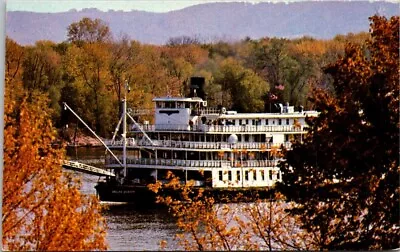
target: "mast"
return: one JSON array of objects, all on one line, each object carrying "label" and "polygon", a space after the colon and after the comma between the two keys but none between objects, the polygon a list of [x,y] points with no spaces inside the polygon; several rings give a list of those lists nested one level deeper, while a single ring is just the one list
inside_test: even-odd
[{"label": "mast", "polygon": [[130,88],[127,81],[125,81],[124,99],[123,102],[123,135],[122,133],[123,139],[123,169],[124,167],[123,174],[124,178],[128,177],[127,176],[127,167],[126,160],[127,156],[126,152],[127,142],[127,90],[129,93],[130,89]]}]

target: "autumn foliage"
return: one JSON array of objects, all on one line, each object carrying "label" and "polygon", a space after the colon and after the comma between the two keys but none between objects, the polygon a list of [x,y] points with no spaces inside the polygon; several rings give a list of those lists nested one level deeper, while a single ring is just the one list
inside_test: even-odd
[{"label": "autumn foliage", "polygon": [[[307,109],[312,104],[306,99],[312,84],[319,83],[330,86],[330,81],[323,78],[321,67],[336,60],[338,55],[342,55],[345,44],[349,41],[360,42],[366,33],[341,35],[329,40],[322,40],[306,37],[291,40],[267,37],[255,40],[249,38],[235,42],[213,41],[203,44],[199,39],[182,37],[173,38],[165,45],[152,45],[142,44],[123,35],[116,37],[108,25],[102,20],[83,17],[82,19],[69,25],[66,30],[66,41],[59,43],[48,41],[37,41],[34,45],[22,46],[6,37],[6,78],[10,79],[8,84],[14,88],[16,80],[21,82],[18,88],[22,87],[30,93],[39,92],[50,97],[46,106],[52,108],[51,117],[53,123],[60,131],[68,122],[70,130],[74,126],[75,118],[69,118],[62,110],[62,101],[70,105],[97,134],[103,137],[110,137],[119,118],[121,97],[124,83],[127,81],[133,91],[127,95],[128,107],[134,109],[153,108],[152,98],[160,96],[184,96],[188,94],[191,76],[205,76],[208,107],[222,106],[230,109],[251,112],[267,111],[276,103],[288,102],[296,106],[302,105]],[[153,121],[150,115],[138,117],[138,122]]]},{"label": "autumn foliage", "polygon": [[[294,203],[289,203],[279,194],[273,195],[268,199],[260,199],[256,194],[247,200],[242,194],[232,197],[227,197],[222,201],[229,203],[220,203],[220,198],[215,198],[202,189],[194,188],[191,181],[183,185],[179,182],[179,178],[170,173],[168,178],[170,179],[166,185],[159,182],[150,186],[153,191],[159,194],[157,202],[167,206],[172,215],[176,218],[177,227],[181,230],[175,237],[182,248],[187,251],[207,251],[211,250],[222,251],[241,250],[245,251],[254,250],[269,250],[314,250],[318,248],[317,243],[318,237],[300,228],[301,224],[300,219],[289,214],[285,210],[291,207]],[[160,241],[161,248],[167,246],[166,241]],[[174,193],[163,194],[166,190],[173,191]],[[246,203],[239,203],[243,201],[251,201]]]},{"label": "autumn foliage", "polygon": [[319,250],[323,249],[336,250],[376,250],[397,248],[400,242],[399,209],[399,160],[398,156],[399,144],[399,17],[394,17],[389,20],[383,17],[373,16],[371,20],[371,36],[363,46],[350,44],[346,48],[345,53],[338,61],[327,66],[324,71],[331,76],[333,87],[321,86],[314,88],[310,99],[320,114],[318,118],[308,118],[309,132],[302,143],[295,143],[293,149],[286,152],[286,160],[281,165],[283,173],[283,182],[277,188],[285,195],[277,194],[269,199],[261,200],[255,195],[251,203],[238,203],[218,204],[215,199],[202,190],[195,190],[190,183],[182,186],[176,177],[172,177],[169,184],[156,184],[152,186],[154,191],[162,193],[162,188],[172,188],[180,192],[180,197],[162,196],[158,198],[159,202],[166,204],[177,219],[177,225],[183,231],[176,236],[185,250]]},{"label": "autumn foliage", "polygon": [[370,38],[364,47],[347,45],[344,56],[324,69],[333,79],[333,90],[319,89],[314,90],[312,100],[320,114],[315,120],[309,120],[310,130],[302,144],[296,144],[287,156],[287,162],[281,167],[284,173],[282,190],[289,199],[298,203],[291,211],[295,216],[300,216],[304,226],[309,232],[320,233],[319,247],[323,249],[379,250],[398,248],[400,240],[399,211],[399,67],[399,17],[393,17],[388,20],[383,17],[375,16],[370,18],[371,22]]},{"label": "autumn foliage", "polygon": [[[134,92],[129,93],[127,99],[129,108],[151,108],[154,96],[186,95],[190,76],[200,75],[206,78],[206,90],[210,107],[223,106],[250,112],[268,111],[273,103],[289,102],[293,105],[316,109],[321,112],[317,119],[308,121],[311,130],[302,143],[294,144],[282,166],[284,184],[280,187],[282,194],[267,200],[253,199],[254,204],[236,204],[218,205],[213,198],[204,196],[202,191],[194,192],[190,184],[183,187],[172,177],[170,187],[181,190],[180,198],[162,197],[158,199],[169,206],[183,232],[178,237],[186,250],[240,250],[391,249],[399,246],[399,126],[399,17],[388,19],[375,16],[371,18],[371,33],[340,35],[330,40],[319,40],[307,37],[292,40],[275,38],[247,39],[233,43],[218,41],[204,45],[195,40],[175,38],[166,46],[146,45],[126,39],[114,40],[108,26],[100,20],[83,19],[68,26],[68,41],[57,44],[47,41],[41,41],[32,46],[23,47],[6,38],[6,78],[3,207],[3,248],[10,250],[106,250],[104,238],[104,222],[100,215],[98,200],[79,194],[79,183],[62,173],[60,166],[63,152],[50,146],[56,136],[52,124],[61,129],[69,119],[63,117],[60,104],[66,101],[99,135],[108,136],[117,123],[123,84],[127,81]],[[273,150],[271,154],[277,156],[282,154]],[[156,184],[153,189],[157,191],[160,185]],[[152,119],[141,117],[138,121]]]},{"label": "autumn foliage", "polygon": [[22,101],[19,105],[15,100],[15,95],[10,86],[6,86],[7,93],[5,103],[4,156],[2,222],[3,240],[3,249],[14,251],[39,250],[59,250],[63,251],[72,250],[103,250],[107,248],[105,241],[105,223],[100,213],[100,207],[97,199],[93,196],[82,195],[79,190],[80,186],[79,182],[62,172],[60,162],[64,157],[63,149],[53,148],[52,144],[55,139],[55,131],[49,118],[49,114],[46,108],[46,99],[39,96],[30,96],[29,102],[26,95],[21,97]]}]

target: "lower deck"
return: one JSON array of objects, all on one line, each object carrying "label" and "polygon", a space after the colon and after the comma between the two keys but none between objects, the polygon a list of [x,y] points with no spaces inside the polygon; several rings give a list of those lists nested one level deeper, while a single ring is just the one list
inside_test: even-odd
[{"label": "lower deck", "polygon": [[[149,184],[158,181],[167,181],[168,173],[171,172],[176,176],[184,183],[192,181],[194,186],[206,186],[216,188],[223,188],[256,187],[272,187],[277,181],[281,181],[281,173],[278,167],[267,166],[249,167],[239,166],[235,167],[229,166],[207,167],[201,167],[168,166],[146,165],[136,166],[130,165],[127,169],[126,174],[128,179],[124,182],[128,182],[135,184]],[[123,177],[124,170],[121,166],[120,168],[113,168],[117,174],[117,177]],[[107,168],[111,168],[109,165]]]}]

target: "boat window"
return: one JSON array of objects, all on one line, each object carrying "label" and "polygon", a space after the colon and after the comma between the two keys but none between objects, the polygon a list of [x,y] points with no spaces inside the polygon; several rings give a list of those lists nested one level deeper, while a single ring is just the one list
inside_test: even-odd
[{"label": "boat window", "polygon": [[272,180],[272,170],[269,170],[269,179]]},{"label": "boat window", "polygon": [[166,103],[165,106],[167,108],[175,108],[175,102],[164,102]]},{"label": "boat window", "polygon": [[242,125],[242,119],[239,119],[239,125]]},{"label": "boat window", "polygon": [[265,121],[265,125],[268,125],[269,124],[269,120],[267,118]]},{"label": "boat window", "polygon": [[260,172],[261,176],[261,180],[264,181],[265,180],[264,171],[265,170],[261,170]]},{"label": "boat window", "polygon": [[188,102],[185,103],[185,108],[191,108],[190,103]]},{"label": "boat window", "polygon": [[228,180],[231,181],[232,179],[232,172],[230,171],[228,171]]},{"label": "boat window", "polygon": [[289,125],[289,119],[286,119],[286,124]]},{"label": "boat window", "polygon": [[157,102],[157,107],[160,108],[165,108],[165,102]]},{"label": "boat window", "polygon": [[248,173],[250,172],[246,171],[245,172],[245,180],[248,181],[249,180]]},{"label": "boat window", "polygon": [[278,119],[278,124],[281,125],[282,125],[282,119]]},{"label": "boat window", "polygon": [[257,179],[256,175],[256,171],[253,171],[253,180],[256,181]]},{"label": "boat window", "polygon": [[280,173],[278,171],[277,175],[277,179],[280,180]]},{"label": "boat window", "polygon": [[219,180],[222,181],[223,179],[223,175],[222,171],[219,171]]},{"label": "boat window", "polygon": [[240,171],[237,171],[236,174],[237,180],[240,181],[241,179],[240,175]]}]

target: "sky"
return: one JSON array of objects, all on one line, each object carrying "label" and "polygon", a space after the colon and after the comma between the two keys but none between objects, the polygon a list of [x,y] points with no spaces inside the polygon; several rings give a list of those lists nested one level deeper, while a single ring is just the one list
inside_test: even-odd
[{"label": "sky", "polygon": [[[103,11],[108,11],[109,9],[126,11],[139,10],[153,12],[166,12],[185,8],[194,5],[215,2],[246,2],[250,4],[252,3],[267,2],[296,2],[307,1],[305,0],[271,0],[267,1],[259,0],[95,0],[97,1],[89,0],[14,0],[6,0],[6,7],[7,11],[17,11],[50,12],[64,12],[73,9],[80,10],[84,8],[96,8]],[[390,0],[397,2],[400,0]]]}]

